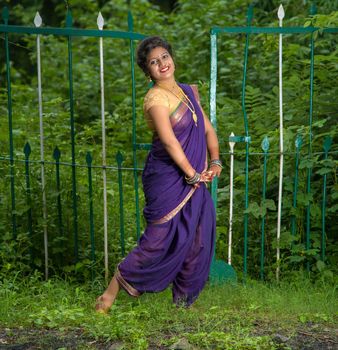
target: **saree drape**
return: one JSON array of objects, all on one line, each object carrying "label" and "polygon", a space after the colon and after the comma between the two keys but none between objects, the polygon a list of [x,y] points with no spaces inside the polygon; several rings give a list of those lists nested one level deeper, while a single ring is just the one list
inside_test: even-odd
[{"label": "saree drape", "polygon": [[[148,155],[142,177],[146,205],[144,209],[144,215],[147,222],[147,226],[137,245],[118,266],[116,276],[121,286],[131,295],[137,296],[145,292],[156,292],[164,290],[172,283],[173,299],[175,303],[189,305],[195,301],[207,281],[214,248],[215,234],[215,209],[210,195],[205,183],[201,183],[199,189],[187,184],[182,171],[173,161],[158,138],[154,136],[152,148]],[[186,156],[195,170],[200,173],[207,168],[207,150],[203,112],[199,102],[198,92],[196,87],[183,84],[179,84],[194,106],[197,117],[197,124],[193,119],[191,110],[182,102],[170,116],[170,120],[173,130],[184,151]]]}]

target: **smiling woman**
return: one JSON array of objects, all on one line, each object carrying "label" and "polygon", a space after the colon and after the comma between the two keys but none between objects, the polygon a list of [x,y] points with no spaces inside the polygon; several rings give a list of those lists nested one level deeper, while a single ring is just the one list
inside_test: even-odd
[{"label": "smiling woman", "polygon": [[[144,113],[149,126],[154,133],[152,148],[148,155],[142,177],[146,203],[144,210],[147,227],[138,244],[118,266],[115,274],[108,288],[97,300],[96,311],[107,313],[122,286],[131,296],[138,296],[146,292],[160,292],[172,284],[173,300],[177,305],[189,306],[195,301],[207,281],[214,248],[215,234],[215,209],[206,185],[215,176],[220,176],[222,165],[219,159],[219,148],[216,134],[200,103],[197,87],[179,83],[175,79],[175,67],[170,44],[158,37],[150,37],[140,43],[137,54],[137,62],[146,75],[154,82],[154,86],[150,88],[144,100]],[[210,160],[208,167],[208,152]]]},{"label": "smiling woman", "polygon": [[147,64],[149,68],[149,73],[152,79],[158,82],[167,78],[173,73],[175,68],[173,60],[167,50],[161,47],[159,47],[152,50],[150,57]]}]

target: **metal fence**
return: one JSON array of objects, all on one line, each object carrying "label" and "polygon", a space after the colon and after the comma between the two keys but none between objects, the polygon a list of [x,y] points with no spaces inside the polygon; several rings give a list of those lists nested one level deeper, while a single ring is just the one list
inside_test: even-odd
[{"label": "metal fence", "polygon": [[[216,128],[216,103],[217,97],[216,93],[217,79],[217,38],[225,34],[245,34],[245,44],[243,64],[242,95],[242,110],[244,121],[244,136],[231,135],[229,139],[231,147],[230,154],[232,162],[234,156],[233,147],[236,142],[245,142],[245,167],[244,230],[243,271],[245,276],[247,272],[248,244],[249,190],[249,145],[251,141],[246,105],[246,91],[247,69],[249,54],[249,46],[250,38],[255,34],[264,34],[279,35],[279,104],[280,126],[279,161],[278,208],[276,247],[276,258],[277,262],[276,275],[277,280],[279,279],[280,249],[282,210],[284,153],[283,142],[283,43],[283,36],[289,34],[310,34],[310,73],[309,125],[308,156],[312,156],[312,136],[314,80],[314,50],[315,46],[314,33],[320,29],[312,26],[306,27],[283,27],[284,11],[282,4],[278,10],[279,27],[259,28],[251,26],[253,15],[253,5],[248,8],[247,19],[247,26],[243,28],[229,27],[219,28],[215,27],[211,29],[211,61],[210,114],[212,123]],[[321,259],[325,259],[325,242],[326,238],[325,225],[326,191],[326,180],[327,174],[323,174],[322,218],[321,237]],[[298,168],[299,162],[299,150],[303,141],[298,137],[295,141],[295,175],[293,197],[293,208],[297,209]],[[266,136],[262,143],[264,162],[262,198],[264,207],[266,188],[266,168],[269,146],[269,142]],[[311,248],[310,240],[311,236],[310,202],[306,208],[306,232],[305,247],[308,252]],[[265,214],[263,214],[261,225],[261,248],[260,277],[264,277],[264,252],[265,248],[264,235]],[[332,138],[328,137],[323,141],[323,157],[327,159],[332,143]],[[306,190],[307,194],[311,194],[311,187],[312,167],[308,167]],[[231,193],[230,197],[229,241],[231,247],[231,234],[233,197]],[[326,28],[321,31],[327,34],[338,34],[338,28]],[[215,202],[217,202],[217,184],[213,183],[212,192]],[[294,214],[291,218],[291,232],[295,236],[295,217]],[[313,3],[311,9],[311,15],[315,15],[316,9]],[[231,249],[229,249],[228,263],[231,263]],[[233,183],[231,183],[229,191],[233,192]],[[307,270],[311,269],[310,264],[307,260]]]},{"label": "metal fence", "polygon": [[[136,120],[134,56],[134,41],[146,37],[141,34],[133,32],[133,21],[131,13],[128,14],[128,32],[103,30],[104,20],[100,12],[97,18],[98,30],[80,29],[72,28],[73,19],[70,11],[67,12],[66,21],[66,28],[55,28],[41,27],[42,19],[37,11],[34,21],[35,28],[31,27],[8,25],[9,11],[6,6],[2,13],[4,24],[0,26],[0,32],[4,33],[6,70],[8,123],[9,137],[9,157],[2,156],[0,160],[9,162],[10,178],[11,213],[13,239],[17,239],[17,209],[15,183],[18,174],[15,173],[16,163],[21,161],[14,156],[12,112],[11,71],[9,43],[9,33],[15,33],[36,35],[36,45],[38,88],[38,109],[40,121],[40,151],[41,177],[41,192],[43,207],[44,257],[45,275],[48,279],[49,261],[49,251],[47,217],[47,202],[45,186],[45,166],[49,163],[45,161],[43,110],[41,76],[41,60],[40,39],[42,35],[62,36],[66,38],[68,49],[68,67],[70,132],[71,162],[60,162],[60,150],[56,147],[53,154],[55,168],[57,199],[58,224],[60,236],[63,232],[60,171],[60,166],[70,166],[72,175],[71,185],[73,218],[74,250],[75,264],[79,261],[78,205],[77,168],[82,166],[77,163],[75,149],[74,93],[73,88],[73,46],[72,41],[74,37],[85,37],[98,38],[99,44],[100,78],[102,135],[102,164],[98,167],[102,168],[103,183],[103,212],[105,271],[107,280],[109,272],[108,263],[108,220],[107,187],[107,169],[118,170],[121,210],[122,214],[122,193],[121,170],[122,158],[121,153],[117,155],[117,166],[108,166],[106,160],[106,142],[104,82],[103,38],[128,40],[130,47],[129,59],[131,68],[130,73],[132,89],[133,142],[136,143]],[[31,150],[29,143],[24,146],[25,162],[26,192],[28,207],[27,215],[29,235],[33,236],[32,220],[30,170],[29,166]],[[89,213],[90,222],[91,254],[92,260],[95,260],[92,196],[92,182],[91,178],[92,160],[91,154],[89,152],[86,157],[89,183],[88,188],[90,208]],[[136,161],[136,156],[134,156],[134,166],[133,170],[135,182],[135,188],[138,188],[138,171]],[[138,200],[138,189],[136,193],[137,223],[137,234],[139,238],[140,230]],[[122,253],[124,254],[123,241],[123,231],[121,230]]]},{"label": "metal fence", "polygon": [[[3,198],[10,198],[9,216],[3,215],[5,219],[11,219],[12,234],[13,240],[17,239],[18,217],[22,220],[26,220],[26,226],[29,237],[42,233],[43,243],[45,275],[48,279],[50,260],[48,252],[70,238],[61,239],[69,232],[73,232],[74,264],[78,264],[87,257],[94,263],[98,252],[94,243],[102,240],[95,235],[95,227],[103,227],[98,230],[103,233],[103,254],[106,280],[109,276],[110,235],[112,228],[109,224],[109,205],[107,197],[110,191],[117,198],[114,202],[118,209],[111,220],[119,223],[113,227],[119,231],[119,244],[120,256],[124,256],[130,246],[126,246],[125,225],[129,226],[131,231],[135,232],[136,240],[140,237],[142,226],[140,213],[139,178],[142,169],[138,165],[138,151],[150,149],[150,144],[138,142],[136,122],[136,84],[134,66],[134,42],[145,36],[133,32],[133,21],[130,13],[128,17],[128,32],[120,32],[103,30],[104,21],[100,13],[97,19],[98,30],[73,29],[71,12],[67,13],[66,28],[41,27],[42,20],[38,13],[34,20],[35,27],[12,26],[8,24],[9,13],[6,7],[3,11],[4,24],[0,26],[0,32],[4,33],[6,74],[9,154],[0,156],[3,165],[2,172],[6,178],[5,171],[9,171],[9,185],[8,193],[2,193]],[[263,280],[265,271],[266,231],[266,216],[269,210],[275,210],[274,200],[266,198],[268,165],[276,156],[279,160],[280,174],[278,186],[278,204],[276,226],[276,234],[277,278],[279,278],[280,250],[283,194],[283,164],[286,156],[294,165],[294,178],[292,198],[293,214],[297,209],[297,203],[299,183],[299,163],[302,141],[299,136],[295,141],[295,152],[287,155],[283,149],[283,120],[282,37],[287,34],[310,34],[310,83],[308,156],[318,155],[324,160],[336,154],[336,151],[331,152],[332,138],[327,137],[323,142],[323,152],[312,153],[313,86],[314,72],[314,34],[320,28],[310,27],[283,27],[282,23],[284,15],[282,7],[279,12],[279,27],[259,28],[251,26],[253,8],[249,7],[247,27],[211,28],[211,37],[210,118],[216,129],[217,101],[217,39],[225,34],[236,34],[241,33],[245,35],[242,88],[242,109],[244,121],[244,136],[233,135],[229,137],[229,150],[221,149],[223,160],[229,166],[230,172],[225,179],[229,179],[229,221],[226,227],[228,238],[226,245],[228,252],[228,263],[232,264],[233,221],[234,215],[244,217],[244,231],[242,237],[236,228],[237,240],[243,242],[243,254],[242,259],[244,276],[248,271],[248,239],[252,235],[249,228],[249,215],[257,211],[255,232],[260,231],[259,256],[259,275]],[[251,141],[246,106],[246,82],[249,53],[249,42],[252,35],[261,33],[279,35],[280,113],[280,153],[269,152],[269,141],[266,136],[262,141],[262,152],[250,152],[249,145]],[[93,164],[93,157],[90,151],[80,160],[75,158],[76,136],[74,120],[73,72],[72,37],[85,37],[98,38],[100,69],[99,73],[101,102],[100,114],[101,118],[102,161],[100,165]],[[103,49],[103,39],[121,39],[129,42],[129,54],[131,87],[132,145],[132,158],[130,167],[123,167],[124,158],[121,152],[116,153],[116,164],[106,162],[105,90]],[[71,162],[63,161],[60,149],[56,146],[52,155],[53,160],[47,162],[44,147],[43,88],[41,82],[41,58],[40,39],[42,35],[62,36],[67,39],[68,80]],[[10,33],[36,35],[37,80],[40,145],[40,160],[30,160],[32,149],[27,141],[23,151],[24,159],[17,156],[13,144],[12,80],[10,59],[9,38]],[[249,159],[259,156],[263,163],[262,174],[261,207],[250,206],[250,190]],[[234,204],[238,199],[234,195],[234,171],[237,163],[244,161],[244,208],[240,214],[233,212]],[[322,172],[322,196],[316,200],[321,200],[321,259],[325,261],[326,249],[326,222],[327,172]],[[311,223],[310,202],[306,205],[306,226],[305,247],[308,253],[311,249]],[[54,240],[50,243],[48,233],[51,222],[48,218],[52,210],[56,219],[53,223],[60,241]],[[216,178],[212,183],[211,190],[215,204],[219,206],[218,193],[224,193]],[[312,167],[307,167],[306,192],[311,195]],[[64,209],[65,204],[72,209],[72,223],[65,224]],[[287,218],[290,223],[290,232],[294,237],[296,233],[296,214]],[[134,198],[124,198],[125,186],[133,186],[135,194]],[[88,233],[86,240],[79,232],[79,202],[81,202],[81,215],[87,214],[80,221],[81,229]],[[71,181],[63,181],[60,168],[71,170]],[[32,198],[33,194],[35,199],[41,195],[42,213],[38,212]],[[46,190],[46,172],[55,189],[52,194]],[[95,213],[94,194],[98,194],[101,204],[97,205],[103,213]],[[245,152],[234,152],[235,144],[245,143]],[[338,27],[321,30],[326,35],[338,33]],[[17,182],[20,182],[25,194],[19,193]],[[134,214],[128,220],[125,214],[132,210]],[[65,199],[64,189],[71,198]],[[78,187],[81,172],[81,191]],[[101,182],[94,180],[98,173]],[[217,220],[226,222],[226,216]],[[109,179],[113,184],[107,189]],[[133,174],[131,185],[129,174]],[[307,260],[307,269],[311,268]],[[24,170],[19,166],[24,163]],[[86,194],[86,199],[79,194]],[[40,224],[33,225],[40,219]],[[256,171],[260,171],[261,167],[257,167]],[[19,204],[17,200],[18,194],[20,198]]]}]

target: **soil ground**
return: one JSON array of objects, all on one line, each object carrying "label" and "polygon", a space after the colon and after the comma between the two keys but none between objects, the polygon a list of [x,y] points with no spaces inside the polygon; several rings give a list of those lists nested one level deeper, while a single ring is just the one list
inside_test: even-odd
[{"label": "soil ground", "polygon": [[[134,350],[129,346],[124,348],[122,343],[118,342],[105,342],[93,339],[83,334],[81,330],[58,331],[49,329],[16,329],[0,328],[0,350],[74,350],[90,350],[94,349],[103,350],[110,350],[129,349]],[[282,349],[288,348],[294,350],[338,350],[338,329],[327,327],[313,323],[308,323],[297,329],[291,334],[285,334],[282,329],[280,333],[272,333],[267,330],[261,329],[258,324],[254,334],[271,336],[276,346]],[[188,345],[185,341],[170,347],[159,347],[154,343],[149,345],[149,350],[182,349],[180,350],[197,349]]]}]

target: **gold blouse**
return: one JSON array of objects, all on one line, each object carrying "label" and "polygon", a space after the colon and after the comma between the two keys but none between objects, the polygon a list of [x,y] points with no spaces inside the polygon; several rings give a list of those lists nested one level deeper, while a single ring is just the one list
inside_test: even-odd
[{"label": "gold blouse", "polygon": [[143,107],[144,115],[148,124],[151,129],[153,129],[152,121],[148,111],[151,107],[156,106],[163,106],[169,108],[169,115],[171,115],[175,110],[180,101],[178,100],[176,96],[169,96],[171,93],[159,88],[151,88],[146,95],[144,99]]},{"label": "gold blouse", "polygon": [[[154,130],[153,123],[149,113],[149,109],[154,106],[163,106],[169,108],[169,115],[172,116],[173,112],[177,111],[179,105],[181,101],[173,94],[161,88],[154,87],[149,90],[144,99],[143,108],[145,118],[150,129]],[[205,115],[204,111],[200,104],[198,89],[196,85],[190,85],[192,89],[196,99],[202,111],[203,115]],[[176,112],[175,117],[176,122],[179,121],[182,116],[182,110],[180,114],[179,110],[176,116]]]},{"label": "gold blouse", "polygon": [[162,90],[157,88],[153,88],[149,90],[144,99],[143,109],[144,109],[145,114],[148,114],[148,111],[151,107],[156,106],[164,106],[170,109],[170,101],[168,95]]}]

